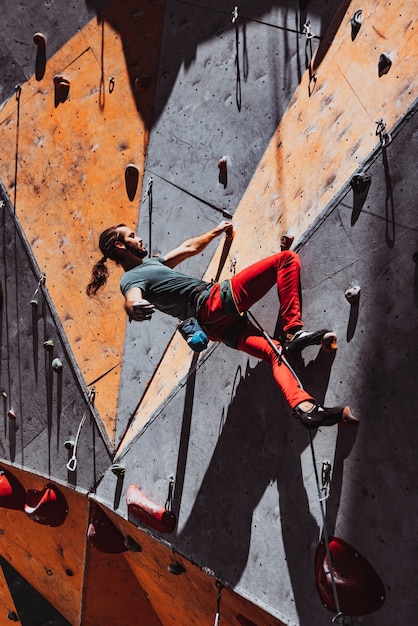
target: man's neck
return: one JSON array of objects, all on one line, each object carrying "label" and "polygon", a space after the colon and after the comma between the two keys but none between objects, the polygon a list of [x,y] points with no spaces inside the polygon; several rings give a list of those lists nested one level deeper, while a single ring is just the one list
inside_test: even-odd
[{"label": "man's neck", "polygon": [[127,258],[122,260],[121,262],[122,268],[123,268],[125,272],[130,270],[142,264],[143,263],[143,259],[138,258],[132,255],[131,255]]}]

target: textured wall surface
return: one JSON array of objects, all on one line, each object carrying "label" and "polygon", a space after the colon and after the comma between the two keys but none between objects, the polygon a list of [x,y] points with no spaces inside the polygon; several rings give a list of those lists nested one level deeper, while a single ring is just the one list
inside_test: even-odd
[{"label": "textured wall surface", "polygon": [[[323,525],[314,472],[330,462],[330,495],[325,504],[328,532],[344,540],[369,561],[384,585],[386,599],[381,609],[365,616],[356,613],[367,585],[354,597],[351,624],[404,626],[415,618],[417,492],[414,487],[416,432],[412,403],[417,370],[418,243],[416,209],[416,18],[409,4],[367,0],[361,8],[349,1],[244,0],[239,6],[222,1],[138,0],[35,3],[28,0],[3,8],[0,91],[1,280],[0,375],[4,432],[0,439],[0,623],[71,625],[124,624],[212,626],[218,613],[220,626],[317,626],[330,622],[336,613],[324,608],[316,587],[314,561]],[[126,324],[118,283],[121,269],[113,266],[107,287],[92,301],[84,294],[93,263],[101,257],[96,245],[101,229],[122,221],[140,233],[152,254],[168,252],[188,237],[209,229],[226,217],[233,220],[236,235],[228,250],[222,237],[179,269],[209,280],[222,278],[277,250],[283,234],[293,235],[302,261],[303,314],[306,328],[332,327],[339,335],[336,355],[309,347],[295,366],[304,386],[325,404],[349,402],[361,421],[358,428],[323,428],[313,434],[314,464],[308,434],[295,420],[272,379],[268,365],[216,343],[196,357],[176,331],[176,321],[157,312],[149,323]],[[165,535],[129,512],[125,493],[131,484],[177,517],[175,531]],[[66,516],[57,528],[28,515],[30,498],[50,484],[66,497]],[[270,334],[278,332],[277,297],[272,291],[252,311]],[[350,305],[344,293],[358,284],[361,298]],[[19,498],[7,495],[7,477],[14,477]],[[35,31],[46,35],[46,48],[33,41]],[[125,176],[130,163],[137,169],[137,181]],[[361,191],[354,185],[354,174],[367,182]],[[217,167],[220,157],[227,159],[226,176]],[[70,84],[57,89],[57,75]]]}]

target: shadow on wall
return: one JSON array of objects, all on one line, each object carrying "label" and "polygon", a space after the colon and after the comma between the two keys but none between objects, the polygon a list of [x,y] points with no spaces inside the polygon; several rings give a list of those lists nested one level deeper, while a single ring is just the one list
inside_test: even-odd
[{"label": "shadow on wall", "polygon": [[[156,122],[164,110],[181,67],[189,68],[195,60],[198,47],[203,43],[229,31],[235,32],[236,92],[238,111],[241,107],[241,78],[245,79],[249,68],[247,51],[245,47],[245,23],[250,20],[263,21],[264,16],[268,16],[265,21],[280,31],[287,30],[287,42],[297,37],[299,80],[311,59],[313,40],[309,40],[310,55],[308,48],[299,49],[299,37],[304,31],[304,23],[313,15],[321,20],[321,32],[325,31],[340,4],[340,0],[334,0],[324,8],[322,1],[299,2],[297,7],[294,0],[259,0],[256,4],[251,0],[244,0],[240,3],[237,19],[233,19],[232,4],[225,7],[225,0],[218,0],[207,3],[207,8],[200,4],[187,3],[186,7],[175,0],[152,2],[141,0],[134,0],[106,2],[102,0],[86,0],[86,6],[96,11],[99,21],[105,20],[121,35],[132,90],[141,116],[149,128]],[[162,76],[158,76],[158,102],[154,103],[160,49],[163,44],[176,53],[168,55],[172,66]],[[275,8],[281,12],[286,28],[274,25]],[[335,33],[344,14],[341,10],[337,15],[338,24],[334,24]],[[324,40],[321,55],[325,55],[331,40],[328,44]],[[286,43],[283,55],[290,57],[293,44],[286,51]],[[208,20],[202,23],[202,13],[207,12]],[[102,62],[106,55],[105,42],[103,42]],[[241,50],[238,41],[242,41]]]},{"label": "shadow on wall", "polygon": [[[293,419],[289,408],[273,381],[269,365],[260,363],[251,370],[248,365],[244,374],[238,370],[234,395],[223,423],[217,444],[186,523],[176,539],[176,546],[207,567],[233,587],[238,584],[246,568],[249,557],[259,559],[250,567],[270,572],[277,571],[277,593],[282,585],[282,577],[278,570],[280,563],[279,546],[283,543],[297,610],[302,624],[312,624],[312,610],[324,611],[319,602],[314,605],[306,600],[316,595],[313,559],[319,536],[319,527],[310,512],[310,502],[302,479],[301,455],[309,445],[308,432]],[[324,376],[323,366],[317,363],[316,374],[310,373],[311,384],[319,391],[318,381]],[[256,519],[254,513],[263,497],[269,499]],[[340,461],[351,449],[351,444],[340,449]],[[342,478],[341,471],[339,477],[340,484],[332,487],[340,492]],[[267,488],[276,482],[278,492]]]}]

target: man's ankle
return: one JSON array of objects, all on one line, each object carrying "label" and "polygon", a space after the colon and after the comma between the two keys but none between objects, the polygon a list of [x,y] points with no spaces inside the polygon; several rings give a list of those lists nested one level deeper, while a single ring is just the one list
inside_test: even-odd
[{"label": "man's ankle", "polygon": [[297,327],[293,327],[287,330],[285,334],[287,340],[292,340],[294,336],[296,333],[297,332],[303,328],[303,326],[295,326]]},{"label": "man's ankle", "polygon": [[308,412],[315,406],[313,402],[311,401],[305,400],[307,401],[303,401],[296,406],[295,408],[305,413]]}]

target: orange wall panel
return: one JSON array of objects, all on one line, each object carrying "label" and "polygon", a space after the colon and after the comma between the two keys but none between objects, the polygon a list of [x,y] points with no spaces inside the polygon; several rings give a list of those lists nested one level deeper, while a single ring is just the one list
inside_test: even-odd
[{"label": "orange wall panel", "polygon": [[[93,301],[86,297],[85,288],[90,279],[92,265],[101,258],[97,245],[100,232],[111,223],[125,222],[133,229],[138,219],[143,168],[148,137],[147,120],[143,119],[125,59],[125,43],[117,31],[107,21],[100,23],[91,22],[48,62],[43,80],[38,81],[33,77],[23,84],[19,99],[11,98],[1,113],[0,121],[3,137],[3,149],[0,158],[3,179],[12,201],[16,200],[15,209],[42,272],[46,273],[46,284],[85,380],[89,384],[112,368],[112,372],[96,384],[96,405],[111,440],[113,439],[126,317],[122,308],[117,272],[113,272],[105,293]],[[147,5],[147,22],[152,24],[152,37],[159,38],[161,26],[161,4],[131,2],[129,15],[142,4]],[[132,161],[139,169],[138,189],[134,200],[128,199],[125,183],[125,168]],[[149,39],[142,43],[153,48],[152,55],[142,54],[148,67],[135,68],[151,74],[154,86],[159,43]],[[53,77],[58,73],[70,81],[68,97],[64,102],[56,102]],[[153,92],[153,88],[141,95],[141,105],[148,116]],[[15,164],[17,175],[17,188],[15,184]]]}]

